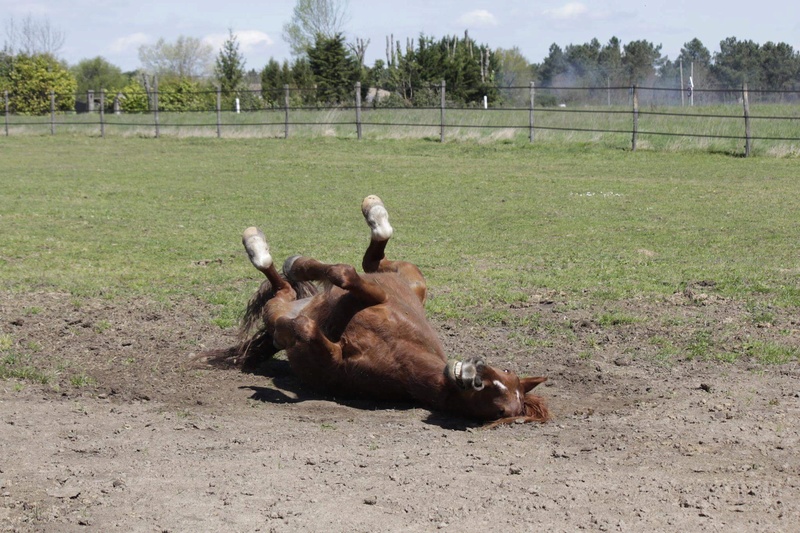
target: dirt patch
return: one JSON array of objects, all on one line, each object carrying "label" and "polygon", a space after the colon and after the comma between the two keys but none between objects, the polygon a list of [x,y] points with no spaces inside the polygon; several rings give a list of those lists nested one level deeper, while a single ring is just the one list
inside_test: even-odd
[{"label": "dirt patch", "polygon": [[[529,303],[503,309],[505,318],[492,325],[441,323],[436,325],[450,354],[485,354],[491,363],[527,374],[547,374],[551,379],[540,391],[549,401],[556,420],[544,425],[517,425],[490,430],[414,406],[341,403],[306,391],[291,375],[284,360],[274,360],[263,375],[193,368],[189,356],[206,348],[231,345],[234,335],[211,324],[213,309],[192,301],[164,303],[76,299],[63,293],[0,294],[1,356],[7,368],[31,370],[24,379],[10,378],[0,382],[0,529],[11,531],[287,531],[444,531],[523,530],[793,530],[800,519],[800,460],[795,452],[800,434],[800,372],[796,357],[800,336],[796,311],[738,304],[716,296],[711,282],[698,282],[664,301],[627,301],[608,309],[571,303],[558,294],[538,295]],[[764,364],[784,356],[784,364]]]}]

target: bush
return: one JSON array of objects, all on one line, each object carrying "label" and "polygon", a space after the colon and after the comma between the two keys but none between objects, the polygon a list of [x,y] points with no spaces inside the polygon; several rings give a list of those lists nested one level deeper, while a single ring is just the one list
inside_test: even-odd
[{"label": "bush", "polygon": [[133,81],[122,89],[122,96],[120,100],[120,107],[123,112],[130,113],[144,113],[149,111],[150,107],[147,94],[141,84],[137,81]]},{"label": "bush", "polygon": [[56,96],[55,102],[56,110],[61,112],[72,111],[75,105],[75,95],[77,88],[77,82],[70,72],[63,65],[50,55],[45,54],[19,55],[10,59],[4,78],[0,80],[0,90],[9,90],[9,104],[11,111],[23,115],[42,115],[50,112],[50,92],[54,92]]}]

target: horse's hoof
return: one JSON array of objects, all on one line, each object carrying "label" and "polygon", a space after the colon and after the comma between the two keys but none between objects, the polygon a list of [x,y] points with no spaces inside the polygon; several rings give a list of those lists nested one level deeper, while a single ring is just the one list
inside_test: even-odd
[{"label": "horse's hoof", "polygon": [[273,262],[265,236],[261,230],[256,227],[249,227],[243,233],[242,238],[242,242],[248,254],[250,261],[256,269],[263,272],[272,266]]},{"label": "horse's hoof", "polygon": [[393,229],[388,220],[388,213],[382,201],[378,196],[370,195],[365,198],[362,203],[362,212],[371,230],[371,239],[377,241],[385,241],[391,238],[393,233]]}]

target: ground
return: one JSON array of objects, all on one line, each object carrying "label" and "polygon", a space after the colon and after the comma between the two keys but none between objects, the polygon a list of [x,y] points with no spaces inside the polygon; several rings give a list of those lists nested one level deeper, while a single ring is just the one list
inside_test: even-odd
[{"label": "ground", "polygon": [[527,375],[549,375],[549,382],[537,390],[548,399],[555,419],[546,424],[517,424],[492,430],[416,406],[342,402],[313,394],[296,381],[280,357],[260,374],[193,367],[190,357],[203,349],[230,346],[235,331],[215,326],[213,307],[194,301],[164,303],[77,298],[63,293],[0,294],[0,330],[6,338],[6,354],[20,353],[50,381],[40,385],[35,377],[0,380],[0,530],[7,531],[503,531],[575,531],[792,531],[800,521],[800,459],[795,451],[800,433],[800,370],[795,362],[768,365],[747,356],[727,358],[703,352],[704,338],[735,351],[750,343],[777,338],[793,347],[800,345],[799,320],[789,310],[771,309],[768,321],[752,320],[752,311],[714,294],[713,287],[700,283],[668,298],[628,301],[609,314],[593,305],[575,305],[559,294],[533,295],[528,303],[507,309],[512,317],[536,316],[538,320],[491,324],[433,321],[449,353],[483,353],[491,362]]}]

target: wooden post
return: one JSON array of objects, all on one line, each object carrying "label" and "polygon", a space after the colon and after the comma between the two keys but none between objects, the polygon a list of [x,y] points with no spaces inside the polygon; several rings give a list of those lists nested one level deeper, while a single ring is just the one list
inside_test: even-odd
[{"label": "wooden post", "polygon": [[534,143],[534,115],[535,93],[535,82],[531,81],[530,84],[530,94],[529,117],[529,142]]},{"label": "wooden post", "polygon": [[289,85],[284,83],[284,98],[285,120],[285,131],[284,138],[288,140],[289,134],[289,108],[290,102]]},{"label": "wooden post", "polygon": [[4,92],[4,97],[5,119],[5,135],[9,137],[9,101],[8,92],[6,89]]},{"label": "wooden post", "polygon": [[50,96],[50,100],[51,130],[51,135],[55,135],[55,92],[51,89]]},{"label": "wooden post", "polygon": [[158,107],[159,109],[158,94],[158,82],[157,77],[154,76],[153,92],[154,110],[154,117],[155,137],[159,138],[160,134],[159,127],[159,114]]},{"label": "wooden post", "polygon": [[751,139],[751,128],[749,104],[748,84],[744,82],[742,90],[745,124],[745,157],[749,157],[751,153],[752,140]]},{"label": "wooden post", "polygon": [[638,97],[638,90],[637,85],[634,84],[632,88],[633,94],[633,121],[632,144],[632,151],[635,151],[637,147],[638,127],[639,104]]},{"label": "wooden post", "polygon": [[221,139],[221,87],[217,87],[216,92],[216,115],[217,137]]},{"label": "wooden post", "polygon": [[440,122],[440,142],[444,143],[445,139],[445,111],[446,89],[446,84],[445,80],[441,80],[441,99]]},{"label": "wooden post", "polygon": [[94,90],[88,90],[87,93],[87,110],[89,113],[94,112]]},{"label": "wooden post", "polygon": [[356,113],[356,117],[357,139],[361,141],[362,135],[361,110],[361,83],[356,81],[355,86],[355,97]]},{"label": "wooden post", "polygon": [[105,125],[104,121],[105,99],[105,89],[101,88],[100,93],[100,124],[101,138],[105,138]]}]

